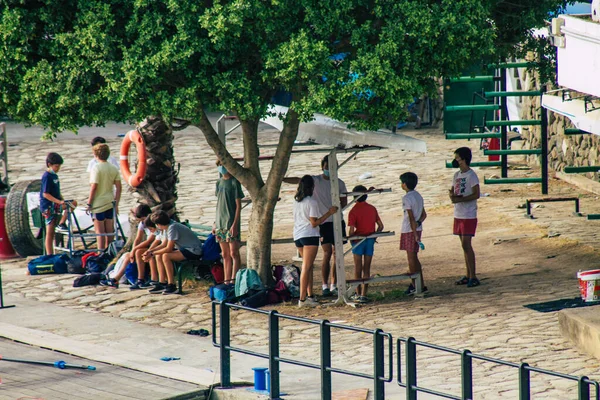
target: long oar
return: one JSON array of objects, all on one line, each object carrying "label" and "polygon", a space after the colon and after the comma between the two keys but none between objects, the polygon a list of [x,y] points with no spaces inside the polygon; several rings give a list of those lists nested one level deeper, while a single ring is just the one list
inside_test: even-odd
[{"label": "long oar", "polygon": [[5,361],[23,363],[39,365],[52,366],[56,368],[62,369],[71,368],[91,370],[96,370],[96,367],[92,366],[79,365],[66,363],[63,361],[50,362],[42,361],[38,361],[18,359],[8,358],[0,356],[0,361]]}]

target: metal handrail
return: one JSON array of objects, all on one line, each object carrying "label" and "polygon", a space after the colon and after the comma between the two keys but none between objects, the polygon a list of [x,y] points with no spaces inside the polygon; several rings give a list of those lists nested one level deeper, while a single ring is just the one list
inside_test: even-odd
[{"label": "metal handrail", "polygon": [[[270,373],[270,388],[269,395],[271,399],[278,399],[280,395],[280,379],[279,363],[285,363],[313,369],[321,371],[321,398],[328,400],[332,399],[331,374],[336,373],[373,380],[373,398],[377,400],[385,399],[385,383],[393,381],[393,338],[391,334],[378,329],[369,329],[333,323],[326,320],[317,320],[247,307],[241,305],[212,301],[212,344],[220,349],[221,388],[231,387],[231,369],[230,352],[237,352],[268,360]],[[530,373],[533,372],[558,378],[570,380],[578,383],[578,398],[591,400],[590,386],[594,387],[594,399],[600,400],[600,383],[585,376],[574,376],[531,366],[526,363],[516,363],[477,354],[473,354],[469,349],[459,350],[416,340],[412,337],[398,338],[396,342],[398,386],[406,388],[406,400],[416,400],[418,391],[447,399],[464,400],[473,398],[473,376],[472,359],[480,360],[518,369],[519,387],[519,400],[530,400],[531,394]],[[461,366],[461,395],[456,395],[417,385],[417,346],[419,346],[460,356]],[[331,367],[331,328],[371,334],[373,338],[373,374],[368,374]],[[279,356],[279,323],[282,319],[320,326],[320,364],[311,363]],[[230,309],[247,311],[269,317],[269,350],[267,354],[230,345]],[[405,347],[406,382],[402,382],[402,343]],[[387,337],[388,343],[388,378],[385,377],[385,346],[384,341]],[[217,306],[219,307],[220,333],[220,344],[217,340]]]},{"label": "metal handrail", "polygon": [[[418,391],[449,399],[464,400],[473,398],[472,360],[475,359],[519,369],[519,400],[529,400],[531,396],[530,372],[535,372],[541,374],[578,382],[578,399],[590,400],[590,386],[594,386],[595,392],[594,399],[600,400],[600,384],[596,381],[590,379],[586,376],[579,377],[530,366],[526,363],[515,363],[472,353],[466,349],[462,351],[415,340],[413,337],[397,339],[397,369],[398,373],[397,384],[401,387],[406,388],[406,400],[416,400]],[[416,346],[424,347],[461,356],[461,374],[462,392],[460,396],[447,393],[417,385],[417,359]],[[405,345],[406,382],[402,382],[402,367],[401,363],[402,343]]]},{"label": "metal handrail", "polygon": [[[369,379],[373,381],[374,394],[373,398],[377,400],[385,399],[384,383],[393,381],[393,338],[391,334],[378,329],[369,329],[333,323],[326,320],[317,320],[277,313],[277,311],[266,311],[229,303],[212,301],[212,344],[220,349],[221,388],[231,387],[231,375],[230,352],[237,352],[269,360],[270,398],[277,400],[280,396],[279,363],[285,363],[313,369],[321,370],[321,398],[327,400],[332,398],[332,387],[331,373],[335,373]],[[369,374],[332,367],[331,362],[331,328],[354,332],[366,333],[373,335],[373,373]],[[311,363],[279,356],[279,320],[288,320],[306,323],[320,326],[320,364]],[[249,311],[255,313],[269,316],[269,354],[263,353],[230,345],[230,309]],[[385,376],[385,338],[388,342],[388,377]],[[216,334],[217,306],[219,307],[219,322],[220,342],[218,342]]]}]

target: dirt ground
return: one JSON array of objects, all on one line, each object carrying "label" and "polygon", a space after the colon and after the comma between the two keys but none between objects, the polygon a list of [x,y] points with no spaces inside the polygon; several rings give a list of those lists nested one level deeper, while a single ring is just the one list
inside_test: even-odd
[{"label": "dirt ground", "polygon": [[[491,286],[498,287],[507,282],[518,284],[526,295],[529,287],[543,283],[563,284],[567,281],[571,283],[573,296],[577,295],[575,281],[577,271],[593,268],[600,264],[600,255],[596,250],[560,236],[549,237],[546,229],[524,218],[515,220],[487,211],[480,212],[477,233],[473,241],[477,263],[477,272],[482,284],[479,288],[470,289],[455,285],[454,281],[465,274],[465,263],[458,238],[452,234],[452,206],[441,206],[428,211],[428,218],[424,225],[423,242],[427,248],[418,254],[423,267],[425,283],[429,290],[427,297],[440,297],[458,295],[466,291],[476,291],[484,297]],[[399,240],[396,236],[379,238],[377,242],[371,271],[372,275],[384,276],[408,272],[406,253],[399,250]],[[379,308],[385,304],[392,306],[413,301],[412,297],[405,296],[403,292],[409,281],[370,284],[369,295],[378,300],[373,304],[360,307],[365,308]],[[334,317],[353,321],[362,314],[351,308],[340,307],[331,310],[319,308],[318,315],[323,318]],[[293,263],[299,266],[299,262],[290,261],[290,249],[274,245],[273,259],[281,263]],[[320,294],[321,249],[315,263],[315,293]],[[349,253],[345,258],[346,273],[349,280],[353,272],[353,258]],[[299,310],[294,314],[315,315],[314,311]],[[384,222],[392,217],[384,212],[382,218]]]}]

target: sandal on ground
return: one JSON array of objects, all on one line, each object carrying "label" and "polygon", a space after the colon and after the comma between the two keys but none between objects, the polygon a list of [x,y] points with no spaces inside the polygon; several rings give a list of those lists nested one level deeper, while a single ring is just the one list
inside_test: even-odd
[{"label": "sandal on ground", "polygon": [[465,276],[462,277],[454,283],[457,285],[465,285],[469,283],[469,278]]},{"label": "sandal on ground", "polygon": [[472,278],[474,279],[469,279],[468,284],[467,282],[467,287],[475,287],[480,285],[480,283],[478,279],[476,278]]}]

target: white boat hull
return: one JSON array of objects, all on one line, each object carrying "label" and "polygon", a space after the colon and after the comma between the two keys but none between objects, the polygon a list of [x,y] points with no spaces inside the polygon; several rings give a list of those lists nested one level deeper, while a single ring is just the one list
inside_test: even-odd
[{"label": "white boat hull", "polygon": [[[390,131],[381,130],[375,131],[359,131],[347,128],[346,124],[321,114],[314,114],[314,120],[307,123],[301,123],[299,127],[298,141],[311,141],[320,144],[346,148],[358,146],[377,146],[387,148],[405,150],[424,153],[428,150],[424,141],[400,134],[393,133]],[[277,105],[270,108],[269,112],[276,115],[266,117],[260,121],[271,126],[280,131],[283,129],[283,122],[277,115],[284,115],[289,111],[287,107]]]}]

